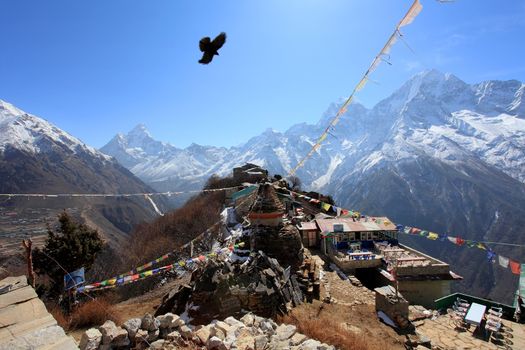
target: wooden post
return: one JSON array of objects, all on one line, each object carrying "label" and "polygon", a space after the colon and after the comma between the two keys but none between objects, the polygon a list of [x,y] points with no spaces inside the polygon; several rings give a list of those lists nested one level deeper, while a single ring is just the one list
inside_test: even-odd
[{"label": "wooden post", "polygon": [[32,240],[29,238],[28,240],[24,240],[22,241],[22,245],[25,249],[26,251],[26,255],[28,274],[29,283],[34,289],[36,281],[36,277],[33,269],[32,258]]}]

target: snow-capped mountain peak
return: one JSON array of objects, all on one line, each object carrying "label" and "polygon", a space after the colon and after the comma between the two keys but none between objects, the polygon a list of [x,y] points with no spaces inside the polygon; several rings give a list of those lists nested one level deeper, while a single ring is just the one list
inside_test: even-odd
[{"label": "snow-capped mountain peak", "polygon": [[[336,194],[339,183],[350,177],[363,176],[390,163],[426,156],[448,163],[455,163],[475,159],[495,167],[521,181],[525,181],[525,123],[521,101],[524,89],[522,83],[515,81],[493,81],[470,85],[451,74],[445,74],[436,70],[429,70],[416,75],[405,83],[399,89],[370,109],[357,103],[351,104],[323,145],[298,173],[306,187]],[[143,126],[138,126],[123,138],[128,143],[117,152],[110,150],[111,142],[102,149],[123,162],[129,162],[132,172],[150,182],[169,179],[180,188],[185,179],[191,179],[193,187],[197,183],[201,184],[212,174],[227,175],[232,167],[248,162],[267,167],[271,173],[287,174],[309,150],[344,101],[344,98],[330,104],[316,125],[302,123],[291,127],[283,133],[270,128],[240,145],[231,149],[193,145],[183,150],[171,148],[171,152],[160,152],[146,145],[167,145],[153,140]],[[140,139],[141,143],[132,143],[132,137]]]},{"label": "snow-capped mountain peak", "polygon": [[51,152],[57,147],[67,150],[74,153],[81,152],[87,152],[99,158],[109,160],[110,157],[85,144],[81,141],[43,119],[33,115],[28,114],[7,102],[0,100],[0,152],[4,152],[7,148],[11,147],[20,150],[33,153]]}]

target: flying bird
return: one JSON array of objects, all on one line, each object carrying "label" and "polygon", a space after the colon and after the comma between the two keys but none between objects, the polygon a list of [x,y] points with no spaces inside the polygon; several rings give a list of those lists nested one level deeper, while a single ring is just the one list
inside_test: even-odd
[{"label": "flying bird", "polygon": [[221,32],[212,42],[209,37],[202,38],[199,42],[199,47],[203,54],[202,58],[198,62],[202,64],[209,64],[212,60],[214,55],[219,55],[218,51],[224,44],[226,40],[226,33]]}]

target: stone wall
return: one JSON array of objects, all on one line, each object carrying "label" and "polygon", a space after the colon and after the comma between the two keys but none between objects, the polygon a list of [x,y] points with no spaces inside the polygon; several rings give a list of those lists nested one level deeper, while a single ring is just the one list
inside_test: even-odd
[{"label": "stone wall", "polygon": [[405,280],[399,282],[399,288],[402,294],[413,304],[421,305],[428,308],[434,308],[434,300],[438,299],[444,296],[451,294],[451,280],[437,280],[415,281],[409,281]]},{"label": "stone wall", "polygon": [[134,318],[127,321],[121,327],[117,327],[112,321],[108,321],[98,328],[91,328],[83,334],[80,343],[80,350],[115,349],[175,349],[187,347],[199,347],[212,350],[227,350],[231,349],[244,350],[281,349],[314,350],[335,350],[334,347],[309,338],[297,331],[295,326],[283,324],[277,325],[273,320],[260,317],[251,313],[246,314],[239,320],[233,317],[228,317],[222,321],[214,320],[208,324],[199,326],[193,326],[187,323],[177,315],[169,313],[155,317],[148,314],[141,318]]}]

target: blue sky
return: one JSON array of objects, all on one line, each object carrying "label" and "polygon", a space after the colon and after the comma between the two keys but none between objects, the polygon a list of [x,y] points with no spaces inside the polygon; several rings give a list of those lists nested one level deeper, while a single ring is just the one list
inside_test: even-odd
[{"label": "blue sky", "polygon": [[[139,123],[145,123],[155,138],[184,148],[192,143],[226,146],[237,145],[271,127],[280,131],[300,122],[316,123],[330,103],[349,94],[412,2],[385,0],[274,0],[200,1],[196,0],[116,1],[99,0],[83,1],[1,0],[0,98],[30,113],[43,117],[92,146],[100,147],[118,132],[126,132]],[[416,72],[432,68],[452,73],[469,83],[492,79],[517,79],[525,82],[524,43],[525,23],[525,2],[464,0],[443,4],[433,0],[420,0],[424,7],[418,18],[403,30],[405,41],[414,53],[400,40],[392,49],[389,65],[383,63],[372,75],[373,82],[357,95],[357,100],[369,107],[388,95]],[[199,64],[198,40],[204,36],[214,36],[223,30],[229,38],[220,53],[208,67]]]}]

